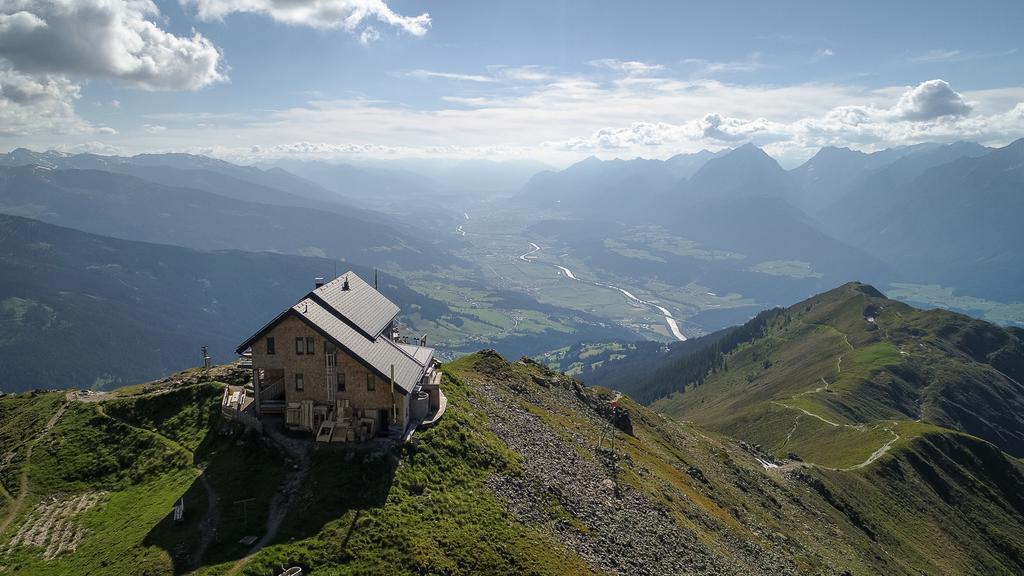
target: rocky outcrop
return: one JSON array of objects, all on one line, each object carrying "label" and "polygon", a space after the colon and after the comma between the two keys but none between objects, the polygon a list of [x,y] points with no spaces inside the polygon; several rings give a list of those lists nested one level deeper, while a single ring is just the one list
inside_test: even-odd
[{"label": "rocky outcrop", "polygon": [[[518,375],[486,360],[484,369],[493,379],[477,388],[482,397],[474,403],[488,415],[488,428],[521,457],[519,473],[493,475],[488,481],[489,488],[506,502],[511,512],[523,523],[551,531],[559,540],[599,572],[615,574],[740,574],[757,573],[786,574],[797,573],[786,561],[772,552],[739,542],[718,543],[730,551],[724,555],[682,527],[674,511],[622,480],[627,465],[614,443],[626,442],[624,435],[633,433],[629,412],[623,408],[612,409],[610,394],[590,390],[571,378],[526,362],[532,376]],[[589,420],[589,430],[604,430],[598,446],[583,433],[557,431],[536,411],[525,408],[529,405],[541,406],[552,413],[568,410]],[[731,560],[733,554],[744,557],[742,564]]]}]

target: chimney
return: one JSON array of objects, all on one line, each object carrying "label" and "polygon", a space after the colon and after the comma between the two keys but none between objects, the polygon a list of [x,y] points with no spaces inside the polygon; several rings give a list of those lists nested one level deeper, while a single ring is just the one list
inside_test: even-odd
[{"label": "chimney", "polygon": [[315,288],[319,288],[323,286],[324,284],[324,278],[320,277],[316,277],[315,280]]},{"label": "chimney", "polygon": [[345,276],[342,288],[343,291],[348,291],[350,288],[347,276]]}]

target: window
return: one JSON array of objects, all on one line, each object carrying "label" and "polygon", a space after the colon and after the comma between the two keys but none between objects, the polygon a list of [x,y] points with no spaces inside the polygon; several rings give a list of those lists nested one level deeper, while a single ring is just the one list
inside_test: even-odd
[{"label": "window", "polygon": [[345,372],[340,370],[336,375],[336,384],[338,392],[346,392],[346,387]]},{"label": "window", "polygon": [[274,337],[266,337],[266,353],[269,355],[275,355],[276,351],[275,345],[275,341]]},{"label": "window", "polygon": [[295,351],[298,356],[304,354],[305,346],[304,342],[304,338],[300,337],[295,337]]},{"label": "window", "polygon": [[314,337],[306,337],[305,342],[305,353],[312,356],[315,352]]},{"label": "window", "polygon": [[367,391],[375,391],[375,376],[371,373],[367,373],[366,378],[366,383]]},{"label": "window", "polygon": [[304,378],[302,373],[295,373],[295,391],[304,391]]}]

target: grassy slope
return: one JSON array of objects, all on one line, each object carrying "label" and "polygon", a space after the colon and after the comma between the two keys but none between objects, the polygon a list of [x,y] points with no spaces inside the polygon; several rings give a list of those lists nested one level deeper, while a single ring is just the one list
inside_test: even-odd
[{"label": "grassy slope", "polygon": [[[864,461],[885,443],[898,435],[897,445],[913,436],[945,426],[979,436],[1018,456],[1024,453],[1024,388],[1017,383],[1024,354],[1020,340],[1008,332],[988,324],[944,311],[921,311],[883,297],[865,285],[849,284],[791,307],[776,317],[762,336],[726,355],[722,367],[697,386],[693,385],[654,404],[655,409],[761,445],[782,458],[792,453],[823,466],[845,468]],[[911,426],[917,420],[934,426]]]},{"label": "grassy slope", "polygon": [[[847,473],[811,468],[767,472],[749,451],[730,439],[664,417],[624,397],[620,402],[631,414],[633,435],[615,432],[619,482],[683,533],[701,565],[720,563],[742,573],[802,571],[829,574],[998,574],[1024,570],[1024,529],[1021,524],[1024,469],[988,444],[956,433],[923,431],[871,466]],[[493,423],[494,415],[519,409],[589,462],[603,457],[595,447],[608,430],[600,413],[612,394],[603,389],[586,389],[536,364],[507,363],[495,354],[480,353],[445,366],[444,388],[450,402],[443,421],[400,452],[348,451],[332,445],[313,450],[311,471],[274,544],[258,552],[238,572],[251,575],[275,573],[281,566],[302,565],[315,574],[578,574],[592,571],[573,547],[578,538],[596,537],[604,528],[600,519],[579,514],[565,491],[547,489],[541,520],[522,520],[489,486],[494,477],[527,478],[528,462]],[[55,495],[106,490],[100,504],[76,518],[88,529],[77,551],[46,562],[35,547],[18,547],[0,559],[12,574],[172,574],[190,570],[207,500],[197,476],[199,466],[220,499],[221,533],[198,567],[201,574],[225,574],[245,552],[235,541],[263,522],[269,500],[285,473],[286,459],[263,441],[245,434],[211,434],[220,386],[192,381],[133,388],[99,404],[73,403],[28,462],[32,504]],[[63,397],[54,395],[10,397],[8,409],[41,427]],[[187,522],[177,526],[169,520],[170,506],[184,494]],[[234,499],[255,497],[247,527]],[[661,543],[671,555],[683,543]],[[0,536],[4,544],[20,521]]]},{"label": "grassy slope", "polygon": [[[100,505],[85,511],[74,519],[89,531],[76,552],[50,561],[41,561],[38,548],[18,546],[0,561],[16,573],[47,574],[69,574],[94,572],[104,568],[120,573],[170,574],[170,564],[160,550],[140,545],[150,527],[163,517],[194,477],[190,454],[160,436],[137,429],[103,414],[98,404],[72,403],[46,439],[36,447],[28,466],[30,504],[84,492],[105,492]],[[36,515],[29,505],[10,529],[16,530],[22,523],[35,521]]]},{"label": "grassy slope", "polygon": [[[351,455],[331,447],[313,452],[313,468],[299,505],[291,511],[282,530],[286,541],[263,550],[244,567],[243,574],[265,574],[288,564],[315,568],[315,573],[340,574],[532,574],[576,574],[587,571],[580,560],[546,536],[516,521],[483,483],[493,472],[516,470],[517,457],[486,430],[484,416],[471,405],[472,390],[458,380],[446,376],[443,388],[449,399],[449,411],[436,427],[418,434],[417,442],[404,453],[400,466],[394,455],[357,452]],[[205,573],[221,574],[228,565],[210,567]]]},{"label": "grassy slope", "polygon": [[[923,424],[905,423],[897,431],[913,440],[898,443],[891,454],[872,465],[849,473],[803,466],[787,473],[765,472],[751,455],[730,440],[705,432],[690,423],[675,423],[624,397],[619,402],[631,412],[634,436],[619,434],[616,446],[622,452],[622,481],[647,495],[655,506],[665,506],[680,525],[708,545],[708,553],[726,555],[732,566],[743,567],[745,560],[729,545],[739,539],[766,555],[781,554],[797,569],[807,572],[970,574],[1009,574],[1023,569],[1024,527],[1019,515],[1023,509],[1024,466],[985,442]],[[537,382],[552,375],[540,366],[517,364],[507,367],[486,356],[474,355],[447,367],[468,383],[502,382],[510,403],[519,403],[566,439],[582,437],[584,457],[597,443],[602,432],[579,406],[563,405]],[[612,394],[601,389],[589,389],[585,392],[603,404]],[[928,533],[914,529],[929,526]]]}]

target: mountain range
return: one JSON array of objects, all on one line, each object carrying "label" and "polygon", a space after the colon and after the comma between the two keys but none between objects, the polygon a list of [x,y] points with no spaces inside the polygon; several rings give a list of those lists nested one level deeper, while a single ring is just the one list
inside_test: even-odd
[{"label": "mountain range", "polygon": [[[591,367],[581,372],[586,382],[622,389],[647,400],[659,412],[699,423],[763,447],[781,459],[794,453],[804,460],[835,466],[859,462],[877,448],[867,439],[918,433],[918,423],[957,430],[986,440],[1018,458],[1024,453],[1024,331],[1017,328],[1004,328],[944,310],[919,310],[888,298],[868,284],[850,283],[791,306],[764,312],[744,325],[666,348],[634,347],[633,351],[615,351],[616,360],[591,354]],[[830,452],[804,452],[821,449],[827,445]]]},{"label": "mountain range", "polygon": [[993,150],[974,143],[924,144],[867,153],[837,148],[825,148],[801,166],[787,171],[761,149],[748,144],[732,150],[684,156],[692,173],[678,177],[666,161],[636,159],[604,161],[591,157],[562,171],[537,174],[512,201],[525,209],[541,210],[553,217],[599,223],[613,222],[635,226],[655,223],[709,250],[727,250],[757,259],[802,261],[834,283],[857,279],[878,283],[897,282],[944,285],[965,294],[1005,301],[1021,301],[1018,254],[1013,248],[1023,242],[1018,224],[1024,190],[1020,175],[1022,140]]}]

